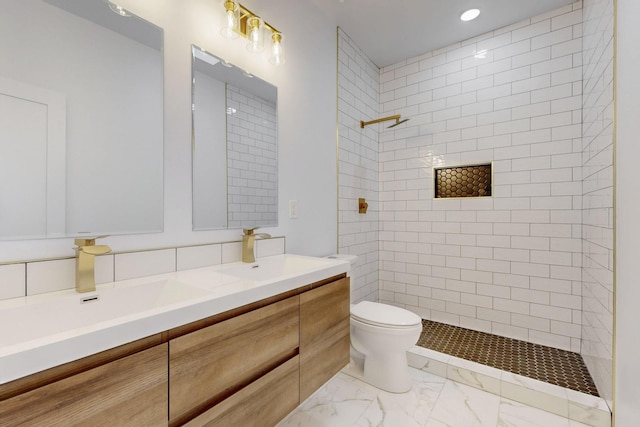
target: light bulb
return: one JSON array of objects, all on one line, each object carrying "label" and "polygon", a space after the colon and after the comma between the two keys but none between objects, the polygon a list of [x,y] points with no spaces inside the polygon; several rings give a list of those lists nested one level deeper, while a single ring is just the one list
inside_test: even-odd
[{"label": "light bulb", "polygon": [[229,39],[236,39],[239,35],[236,30],[238,25],[238,15],[237,17],[238,10],[237,5],[234,1],[228,0],[225,3],[225,9],[226,9],[222,27],[220,31],[221,35]]},{"label": "light bulb", "polygon": [[262,35],[262,23],[259,17],[254,17],[249,18],[248,23],[250,30],[248,34],[249,43],[247,44],[247,48],[250,52],[257,53],[261,53],[264,49],[264,41]]},{"label": "light bulb", "polygon": [[226,27],[229,28],[234,28],[236,24],[236,21],[235,16],[233,11],[232,10],[226,12],[226,23],[227,23]]},{"label": "light bulb", "polygon": [[270,62],[275,65],[279,65],[284,63],[284,49],[283,45],[282,34],[275,31],[272,36],[272,41],[271,56],[269,59]]},{"label": "light bulb", "polygon": [[251,26],[250,35],[249,33],[249,38],[252,43],[256,43],[259,41],[260,37],[260,24],[258,19],[254,18],[252,18],[250,26]]}]

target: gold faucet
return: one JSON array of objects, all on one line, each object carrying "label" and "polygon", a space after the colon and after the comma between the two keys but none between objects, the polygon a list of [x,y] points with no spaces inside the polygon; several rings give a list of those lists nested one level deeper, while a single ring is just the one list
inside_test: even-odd
[{"label": "gold faucet", "polygon": [[95,245],[96,239],[106,237],[105,235],[93,238],[79,238],[74,240],[76,246],[76,291],[81,293],[95,291],[95,256],[105,254],[111,252],[111,248],[106,245]]},{"label": "gold faucet", "polygon": [[251,228],[243,229],[242,248],[242,261],[246,263],[251,263],[255,262],[255,258],[254,245],[256,237],[263,238],[272,238],[269,234],[265,233],[261,233],[255,234],[254,231],[260,227],[253,227]]}]

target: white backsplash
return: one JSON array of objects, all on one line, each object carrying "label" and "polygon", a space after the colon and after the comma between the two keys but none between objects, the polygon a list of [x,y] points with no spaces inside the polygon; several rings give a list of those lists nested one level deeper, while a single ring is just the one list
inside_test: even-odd
[{"label": "white backsplash", "polygon": [[[209,266],[241,260],[241,241],[215,244],[191,246],[110,254],[97,256],[95,260],[95,275],[97,284],[106,283],[116,280],[122,280],[171,272],[175,271]],[[69,289],[75,287],[75,258],[51,260],[36,260],[20,263],[0,265],[0,300]],[[256,239],[256,257],[263,257],[285,253],[285,237],[277,237],[270,239]]]},{"label": "white backsplash", "polygon": [[26,263],[27,279],[26,295],[33,295],[56,291],[73,287],[75,283],[75,259],[64,259],[62,260],[50,260],[38,262],[32,262]]},{"label": "white backsplash", "polygon": [[152,250],[148,251],[119,254],[115,255],[115,281],[148,276],[176,271],[176,249],[163,249],[161,250]]},{"label": "white backsplash", "polygon": [[20,264],[0,265],[0,283],[2,284],[0,287],[0,299],[7,299],[26,295],[26,264],[22,263]]},{"label": "white backsplash", "polygon": [[196,268],[220,264],[222,261],[222,245],[218,244],[213,244],[211,245],[206,245],[186,247],[177,249],[177,270],[179,271]]}]

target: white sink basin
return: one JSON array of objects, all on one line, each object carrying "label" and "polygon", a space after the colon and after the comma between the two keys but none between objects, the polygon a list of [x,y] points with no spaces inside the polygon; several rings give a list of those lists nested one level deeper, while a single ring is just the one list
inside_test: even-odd
[{"label": "white sink basin", "polygon": [[286,254],[262,258],[255,264],[232,263],[98,285],[98,291],[80,294],[70,290],[0,301],[0,384],[37,372],[177,327],[349,271],[348,262]]},{"label": "white sink basin", "polygon": [[165,308],[189,300],[207,295],[207,290],[168,279],[133,286],[115,287],[82,294],[76,293],[40,301],[36,297],[33,303],[0,310],[0,332],[3,347],[24,343],[44,337],[49,337],[53,335],[86,328],[97,329],[102,322],[116,321],[132,315],[140,315],[151,310]]},{"label": "white sink basin", "polygon": [[229,267],[220,268],[219,272],[223,274],[232,276],[243,280],[247,280],[259,282],[277,280],[299,274],[303,272],[316,270],[327,265],[330,261],[320,258],[310,258],[290,256],[269,257],[262,259],[257,262],[249,264],[234,265]]}]

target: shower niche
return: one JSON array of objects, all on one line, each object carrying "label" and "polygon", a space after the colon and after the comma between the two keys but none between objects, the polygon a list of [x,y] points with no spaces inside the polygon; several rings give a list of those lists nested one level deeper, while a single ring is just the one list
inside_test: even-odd
[{"label": "shower niche", "polygon": [[433,173],[434,179],[434,198],[439,199],[445,198],[490,197],[492,194],[492,163],[484,163],[482,164],[475,164],[439,167],[434,167]]}]

